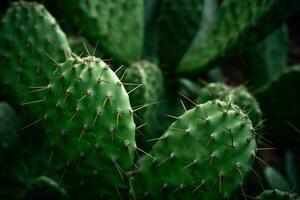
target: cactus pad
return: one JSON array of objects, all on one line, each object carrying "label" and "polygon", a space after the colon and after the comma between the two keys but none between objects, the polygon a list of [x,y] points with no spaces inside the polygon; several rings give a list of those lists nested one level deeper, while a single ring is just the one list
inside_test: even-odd
[{"label": "cactus pad", "polygon": [[51,59],[61,62],[65,59],[65,54],[70,51],[65,35],[61,30],[56,21],[41,4],[20,1],[22,2],[13,3],[6,12],[1,22],[0,41],[0,54],[0,73],[1,81],[9,95],[13,96],[16,103],[21,104],[19,103],[29,102],[37,98],[36,93],[30,93],[30,88],[34,86],[45,86],[48,82],[55,68]]},{"label": "cactus pad", "polygon": [[112,1],[108,0],[99,1],[97,0],[69,0],[65,1],[58,1],[59,7],[69,20],[79,27],[83,33],[90,41],[92,46],[96,46],[96,43],[99,42],[99,48],[111,58],[121,63],[138,60],[140,58],[143,48],[143,29],[144,31],[143,22],[143,0],[129,0],[131,1],[117,0]]},{"label": "cactus pad", "polygon": [[149,154],[144,156],[140,161],[139,173],[133,178],[132,191],[137,196],[149,195],[156,198],[165,195],[171,198],[197,198],[206,200],[211,199],[220,199],[224,197],[228,197],[238,188],[242,185],[244,178],[251,168],[252,163],[256,150],[256,144],[251,122],[248,118],[237,106],[217,100],[198,105],[198,106],[188,111],[178,118],[158,140]]}]

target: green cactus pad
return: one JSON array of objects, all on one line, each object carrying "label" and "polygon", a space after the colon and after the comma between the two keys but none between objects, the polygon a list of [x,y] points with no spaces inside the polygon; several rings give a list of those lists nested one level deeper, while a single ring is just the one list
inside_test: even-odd
[{"label": "green cactus pad", "polygon": [[296,195],[296,194],[288,192],[284,192],[274,189],[276,190],[266,190],[263,192],[257,197],[255,198],[258,200],[272,200],[300,200],[299,196]]},{"label": "green cactus pad", "polygon": [[[142,61],[132,64],[128,69],[124,78],[124,81],[129,84],[126,87],[127,91],[133,91],[130,95],[130,99],[131,105],[137,109],[140,107],[146,106],[148,107],[143,108],[136,113],[138,117],[135,121],[138,127],[146,123],[148,124],[141,130],[141,134],[137,134],[137,138],[139,144],[143,146],[147,146],[146,140],[147,140],[156,136],[155,131],[155,127],[158,122],[157,117],[158,107],[156,103],[161,100],[163,94],[164,88],[163,76],[161,70],[154,64],[150,63],[146,61]],[[139,83],[141,85],[139,88]],[[133,89],[138,88],[135,90]],[[155,105],[149,105],[154,104]]]},{"label": "green cactus pad", "polygon": [[66,191],[58,185],[58,183],[51,179],[45,176],[41,176],[33,180],[30,185],[26,192],[26,194],[23,199],[24,200],[36,200],[40,199],[49,200],[70,200],[70,198]]},{"label": "green cactus pad", "polygon": [[[65,185],[67,190],[78,190],[79,185],[88,186],[89,190],[82,194],[83,196],[90,193],[95,192],[99,195],[107,187],[124,187],[124,174],[131,169],[133,162],[135,143],[135,125],[133,119],[133,112],[129,102],[129,97],[124,87],[121,82],[112,70],[100,59],[93,57],[80,58],[72,54],[64,63],[59,64],[59,68],[55,73],[47,87],[42,92],[45,96],[42,106],[46,108],[44,113],[41,113],[48,139],[52,149],[50,166],[62,170],[63,176],[62,184]],[[90,189],[90,185],[94,184],[94,179],[104,184],[99,188]]]},{"label": "green cactus pad", "polygon": [[188,1],[176,0],[163,0],[160,11],[159,30],[159,45],[158,52],[160,63],[163,66],[168,65],[168,67],[174,67],[180,60],[188,48],[199,29],[203,15],[204,5],[204,0],[192,0]]},{"label": "green cactus pad", "polygon": [[289,42],[289,36],[286,24],[275,31],[266,38],[260,43],[253,48],[249,50],[244,53],[243,60],[246,64],[246,70],[249,75],[251,83],[252,84],[257,87],[261,87],[262,86],[273,79],[273,77],[278,75],[284,68],[288,64]]},{"label": "green cactus pad", "polygon": [[199,96],[197,100],[198,103],[204,103],[207,101],[215,99],[220,99],[224,101],[231,102],[239,106],[240,108],[245,110],[248,114],[254,126],[258,125],[261,122],[262,118],[262,112],[258,103],[254,96],[253,97],[249,91],[248,91],[246,87],[242,86],[236,87],[237,88],[232,88],[224,84],[220,83],[210,83],[200,90],[200,92]]},{"label": "green cactus pad", "polygon": [[299,93],[300,77],[300,66],[298,65],[286,69],[269,83],[259,90],[258,94],[258,98],[263,111],[266,116],[267,120],[266,125],[267,123],[268,132],[272,134],[274,140],[277,140],[281,142],[285,142],[289,141],[291,143],[299,141],[298,132],[300,121],[299,115],[300,111],[299,107],[300,97]]},{"label": "green cactus pad", "polygon": [[0,156],[2,157],[8,149],[9,151],[17,141],[18,137],[18,120],[15,112],[10,106],[10,105],[5,102],[0,102]]},{"label": "green cactus pad", "polygon": [[120,0],[100,0],[102,1],[94,0],[69,0],[63,1],[57,0],[58,7],[66,16],[69,20],[79,27],[82,32],[94,47],[98,43],[99,48],[111,58],[120,63],[126,63],[130,61],[135,61],[139,59],[142,53],[143,47],[143,17],[144,15],[143,0],[132,0],[128,1]]},{"label": "green cactus pad", "polygon": [[214,21],[203,35],[200,31],[196,36],[188,50],[183,57],[177,68],[178,73],[192,74],[214,66],[214,64],[225,60],[230,56],[238,54],[254,43],[262,39],[275,29],[279,25],[291,14],[300,7],[300,1],[294,0],[287,2],[279,0],[255,0],[249,1],[223,0],[216,12]]},{"label": "green cactus pad", "polygon": [[41,4],[20,1],[22,2],[12,3],[1,21],[0,38],[0,68],[1,83],[5,85],[5,89],[9,95],[13,96],[14,102],[18,104],[31,101],[34,99],[38,99],[36,93],[29,93],[32,86],[45,86],[48,82],[55,69],[52,58],[58,62],[65,60],[65,53],[68,54],[70,50],[65,35],[61,30],[56,21]]},{"label": "green cactus pad", "polygon": [[169,199],[204,199],[202,200],[229,198],[237,188],[243,184],[244,178],[251,169],[252,163],[256,150],[256,144],[251,122],[245,114],[237,106],[217,100],[198,105],[198,106],[188,111],[178,118],[158,140],[149,154],[141,159],[138,174],[132,180],[132,192],[138,197],[145,195],[159,199],[161,196],[165,196]]}]

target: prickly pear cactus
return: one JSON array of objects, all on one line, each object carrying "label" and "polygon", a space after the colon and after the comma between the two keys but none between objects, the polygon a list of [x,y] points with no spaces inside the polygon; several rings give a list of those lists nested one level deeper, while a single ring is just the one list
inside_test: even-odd
[{"label": "prickly pear cactus", "polygon": [[[204,0],[192,0],[188,1],[176,0],[163,0],[161,4],[159,24],[159,44],[158,53],[161,65],[164,66],[166,65],[171,68],[176,66],[188,48],[193,39],[201,27],[201,22],[203,19],[205,12],[204,10],[207,6]],[[215,0],[211,0],[209,4],[214,4]]]},{"label": "prickly pear cactus", "polygon": [[44,86],[48,83],[52,73],[55,69],[53,59],[58,62],[62,62],[65,58],[65,54],[69,54],[70,50],[65,35],[60,28],[55,20],[41,4],[20,1],[18,2],[12,3],[1,21],[0,42],[0,72],[1,82],[8,94],[12,96],[16,103],[21,104],[21,103],[30,102],[34,99],[43,98],[40,96],[36,96],[36,93],[29,93],[31,87],[38,86]]},{"label": "prickly pear cactus", "polygon": [[161,137],[153,140],[157,140],[152,150],[140,160],[140,165],[136,176],[131,178],[132,184],[131,193],[139,198],[145,195],[158,199],[164,196],[168,199],[193,199],[197,198],[206,200],[211,199],[221,199],[224,197],[230,197],[234,191],[242,185],[244,178],[251,168],[252,162],[256,152],[256,144],[251,122],[241,109],[234,105],[217,100],[213,100],[204,104],[200,104],[194,108],[188,111],[178,118]]},{"label": "prickly pear cactus", "polygon": [[210,83],[200,90],[199,95],[197,102],[201,103],[205,103],[207,101],[215,99],[220,99],[224,101],[231,102],[237,105],[247,113],[252,122],[254,126],[258,125],[261,122],[262,118],[262,112],[256,99],[251,94],[247,89],[247,88],[243,86],[235,87],[237,88],[232,88],[224,84],[220,83]]},{"label": "prickly pear cactus", "polygon": [[58,6],[68,19],[76,25],[90,41],[94,47],[99,42],[99,48],[111,58],[120,63],[127,63],[131,61],[135,61],[139,59],[141,55],[143,47],[143,13],[143,0],[133,0],[129,1],[119,0],[112,1],[108,0],[101,1],[93,0],[70,0],[64,1],[56,0]]},{"label": "prickly pear cactus", "polygon": [[15,145],[18,139],[18,128],[19,130],[18,121],[15,111],[10,107],[10,105],[5,102],[0,102],[0,156],[2,156]]},{"label": "prickly pear cactus", "polygon": [[[275,29],[279,25],[294,11],[300,7],[300,2],[297,0],[293,0],[286,3],[280,0],[259,0],[247,1],[225,0],[219,4],[214,21],[207,29],[204,34],[200,30],[187,51],[181,60],[177,68],[178,73],[192,74],[197,71],[201,71],[211,66],[220,61],[227,59],[231,56],[240,52],[250,45],[262,39]],[[285,9],[285,13],[281,11]]]},{"label": "prickly pear cactus", "polygon": [[[111,188],[124,187],[124,174],[131,169],[134,157],[135,139],[135,125],[133,119],[133,111],[129,102],[129,97],[122,83],[108,65],[100,59],[93,57],[80,58],[74,54],[64,62],[58,65],[58,69],[54,74],[49,84],[40,92],[44,94],[44,100],[39,106],[45,107],[44,112],[40,113],[46,132],[47,137],[51,146],[51,152],[49,164],[51,167],[60,170],[64,174],[60,181],[62,185],[65,185],[67,190],[75,190],[80,186],[89,188],[82,196],[92,193],[92,198],[98,196],[107,187]],[[102,187],[90,189],[90,184],[94,184],[95,178]]]},{"label": "prickly pear cactus", "polygon": [[288,62],[289,44],[289,35],[288,30],[286,24],[277,29],[260,43],[253,48],[249,50],[244,53],[243,60],[246,64],[246,71],[249,76],[252,85],[258,88],[262,86],[273,79],[273,77],[278,75],[286,66]]},{"label": "prickly pear cactus", "polygon": [[45,176],[40,176],[33,180],[29,186],[23,199],[24,200],[42,199],[49,200],[54,200],[52,199],[59,200],[70,200],[70,198],[66,191],[58,185],[58,183],[51,179]]},{"label": "prickly pear cactus", "polygon": [[164,83],[163,76],[161,71],[155,64],[144,61],[140,61],[133,64],[128,69],[124,78],[124,82],[128,85],[125,85],[128,92],[132,91],[130,97],[130,102],[133,107],[139,111],[136,112],[137,118],[136,120],[137,126],[146,126],[140,130],[140,134],[137,134],[137,139],[139,144],[143,146],[149,146],[149,142],[145,141],[156,136],[155,126],[159,123],[157,118],[158,106],[157,104],[162,98],[164,90]]},{"label": "prickly pear cactus", "polygon": [[294,142],[298,141],[298,131],[300,122],[299,113],[300,112],[299,107],[300,98],[299,94],[300,76],[300,66],[295,66],[286,69],[276,77],[270,82],[260,89],[258,93],[258,98],[261,106],[267,118],[268,129],[271,134],[275,137],[273,138],[282,142],[285,141]]},{"label": "prickly pear cactus", "polygon": [[284,192],[274,189],[276,190],[266,190],[263,192],[257,197],[255,198],[258,200],[271,200],[269,199],[278,200],[300,200],[300,198],[295,194],[288,192]]}]

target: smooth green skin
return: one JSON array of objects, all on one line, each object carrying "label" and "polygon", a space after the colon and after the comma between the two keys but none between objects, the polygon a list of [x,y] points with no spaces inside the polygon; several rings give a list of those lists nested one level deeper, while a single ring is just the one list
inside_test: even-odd
[{"label": "smooth green skin", "polygon": [[258,200],[289,200],[299,200],[300,198],[295,194],[287,192],[283,192],[275,189],[276,190],[266,190],[263,192],[257,197],[255,198]]},{"label": "smooth green skin", "polygon": [[[124,82],[130,84],[126,86],[127,92],[135,90],[130,94],[130,102],[133,108],[137,109],[143,106],[147,106],[148,107],[143,108],[135,113],[138,116],[135,121],[137,126],[140,126],[146,123],[148,124],[137,133],[137,138],[139,146],[145,150],[145,148],[148,150],[151,145],[147,140],[158,136],[157,133],[156,127],[160,122],[157,116],[158,112],[158,105],[152,105],[148,106],[147,105],[159,102],[162,98],[164,91],[164,79],[161,70],[154,64],[147,61],[140,61],[131,65],[128,69],[124,78]],[[138,85],[142,84],[138,89],[134,90]]]},{"label": "smooth green skin", "polygon": [[300,110],[299,104],[300,100],[299,90],[298,86],[300,85],[300,66],[298,65],[286,69],[280,74],[258,91],[257,96],[263,112],[268,120],[267,120],[266,124],[267,130],[272,136],[273,141],[277,141],[283,143],[288,141],[290,145],[291,144],[299,142],[299,128],[300,120],[299,116]]},{"label": "smooth green skin", "polygon": [[261,122],[262,118],[262,112],[258,103],[254,96],[253,97],[249,91],[248,91],[246,87],[242,86],[236,87],[237,88],[232,88],[224,84],[220,83],[210,83],[200,90],[198,99],[197,100],[198,103],[204,103],[207,101],[215,99],[220,99],[224,101],[231,102],[237,105],[246,112],[247,112],[254,126],[258,125]]},{"label": "smooth green skin", "polygon": [[[256,144],[251,122],[248,118],[237,106],[217,100],[199,105],[183,114],[178,120],[174,122],[155,144],[149,155],[145,155],[139,162],[140,163],[138,174],[132,179],[132,189],[138,200],[146,194],[151,198],[156,199],[163,197],[167,199],[202,199],[204,200],[229,198],[233,193],[243,182],[244,178],[251,168],[252,163],[256,150]],[[205,184],[201,188],[201,183]]]},{"label": "smooth green skin", "polygon": [[56,0],[58,7],[70,21],[78,27],[91,43],[92,46],[96,46],[97,43],[99,43],[98,47],[105,53],[108,54],[109,59],[113,58],[113,60],[122,63],[126,63],[138,60],[142,53],[143,49],[144,13],[143,0],[132,0],[128,1],[122,0],[100,0],[102,1],[94,0],[68,0],[64,1]]},{"label": "smooth green skin", "polygon": [[0,156],[3,156],[6,152],[12,148],[18,139],[18,133],[19,125],[16,113],[10,106],[10,105],[5,102],[0,102]]},{"label": "smooth green skin", "polygon": [[283,191],[290,191],[290,187],[289,184],[285,178],[275,169],[271,167],[266,167],[264,170],[264,174],[265,178],[270,186],[272,187],[270,188],[277,189]]},{"label": "smooth green skin", "polygon": [[54,61],[61,62],[65,60],[65,52],[67,55],[70,51],[66,37],[58,25],[56,21],[41,4],[20,1],[21,2],[12,3],[6,12],[1,22],[0,37],[0,72],[1,84],[5,86],[6,95],[10,95],[15,103],[20,104],[30,102],[42,98],[35,92],[29,92],[37,89],[32,87],[39,87],[47,85],[52,74],[55,69]]},{"label": "smooth green skin", "polygon": [[[124,87],[119,79],[111,69],[100,59],[93,57],[80,58],[73,54],[68,60],[60,64],[58,69],[54,74],[46,89],[42,92],[44,95],[44,101],[40,106],[44,108],[40,114],[43,121],[47,137],[52,149],[50,167],[60,170],[59,175],[64,174],[61,182],[71,194],[80,191],[85,187],[89,188],[76,195],[78,199],[87,197],[94,198],[109,188],[114,190],[118,187],[125,187],[125,181],[124,174],[131,169],[134,157],[135,139],[135,125],[133,119],[133,112],[129,102],[129,97]],[[91,187],[99,183],[101,186]]]},{"label": "smooth green skin", "polygon": [[179,62],[181,58],[185,53],[200,27],[200,23],[202,19],[204,6],[204,0],[192,0],[188,1],[176,0],[162,0],[161,4],[159,20],[159,41],[158,52],[160,63],[163,66],[171,68]]},{"label": "smooth green skin", "polygon": [[[198,34],[194,40],[193,43],[183,57],[176,69],[177,73],[189,75],[194,75],[210,67],[213,67],[217,63],[224,61],[233,55],[240,53],[248,47],[262,39],[279,26],[286,18],[300,7],[300,1],[294,0],[287,2],[279,0],[261,0],[243,1],[223,0],[216,12],[214,21],[204,34]],[[286,12],[282,12],[283,9]]]},{"label": "smooth green skin", "polygon": [[64,189],[60,187],[58,183],[51,179],[45,176],[40,176],[32,181],[29,187],[26,192],[26,194],[23,199],[24,200],[29,200],[40,199],[51,200],[55,199],[56,200],[70,200],[69,196]]},{"label": "smooth green skin", "polygon": [[245,52],[243,58],[243,62],[246,62],[246,70],[250,80],[251,84],[257,88],[262,86],[273,79],[273,77],[278,75],[284,68],[288,64],[289,42],[289,36],[287,26],[283,25],[272,33],[261,42],[253,48]]}]

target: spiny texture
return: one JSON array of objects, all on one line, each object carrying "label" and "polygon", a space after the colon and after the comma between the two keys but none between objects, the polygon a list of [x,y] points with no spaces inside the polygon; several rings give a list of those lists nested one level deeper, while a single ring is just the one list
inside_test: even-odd
[{"label": "spiny texture", "polygon": [[[262,39],[271,32],[291,14],[295,10],[300,7],[300,1],[296,0],[292,0],[287,2],[279,0],[255,0],[249,1],[225,0],[220,4],[216,14],[214,22],[204,34],[198,34],[194,40],[191,46],[184,56],[177,68],[177,73],[182,73],[191,74],[197,71],[200,71],[214,64],[242,51],[250,45]],[[283,9],[286,12],[282,12]]]},{"label": "spiny texture", "polygon": [[[112,70],[100,59],[93,57],[80,58],[74,55],[63,63],[59,64],[58,68],[47,87],[42,92],[44,95],[44,100],[41,105],[44,111],[41,115],[49,142],[51,145],[52,152],[50,156],[50,165],[64,174],[61,183],[65,185],[67,190],[78,190],[81,185],[85,192],[82,192],[82,198],[86,197],[91,194],[90,198],[95,198],[103,192],[106,188],[114,189],[118,187],[124,187],[124,173],[131,169],[133,161],[135,144],[135,125],[133,119],[133,112],[129,102],[129,97],[124,87],[121,82]],[[104,185],[96,187],[90,186],[100,183]]]},{"label": "spiny texture", "polygon": [[63,1],[57,0],[57,3],[60,9],[70,21],[77,25],[94,47],[99,41],[99,48],[111,57],[118,62],[123,63],[138,60],[141,55],[143,47],[143,6],[143,0],[113,0],[115,1],[107,0],[84,0],[86,1],[78,0],[69,0]]},{"label": "spiny texture", "polygon": [[274,189],[276,190],[266,190],[263,192],[257,197],[255,198],[258,200],[272,200],[300,200],[299,196],[296,195],[296,194],[288,192],[284,192]]},{"label": "spiny texture", "polygon": [[197,198],[205,200],[228,198],[232,195],[234,191],[242,185],[244,178],[251,168],[252,163],[256,150],[255,134],[253,130],[251,122],[245,114],[237,106],[217,100],[198,105],[198,106],[188,111],[178,118],[158,140],[149,154],[141,159],[138,174],[133,178],[132,191],[139,198],[144,195],[148,195],[153,198],[159,199],[163,196],[169,199],[193,199]]},{"label": "spiny texture", "polygon": [[49,200],[69,200],[70,198],[69,196],[64,189],[59,186],[55,181],[45,176],[40,176],[32,181],[28,189],[27,190],[26,194],[23,199],[24,200],[36,200],[40,199]]},{"label": "spiny texture", "polygon": [[63,61],[65,58],[65,53],[68,54],[70,50],[65,35],[61,30],[56,21],[45,9],[42,5],[35,3],[23,2],[12,3],[1,21],[0,38],[0,68],[1,85],[3,83],[9,95],[13,96],[14,101],[19,104],[26,102],[30,102],[34,99],[38,99],[37,93],[30,93],[29,91],[32,86],[45,86],[49,81],[51,75],[55,69],[53,64],[54,62],[51,58],[59,62]]},{"label": "spiny texture", "polygon": [[249,75],[251,83],[252,84],[257,87],[261,87],[262,86],[273,79],[273,77],[278,75],[284,68],[287,64],[288,60],[289,46],[289,37],[287,27],[284,25],[275,31],[260,43],[253,48],[245,52],[243,57],[243,61],[246,62],[246,70]]},{"label": "spiny texture", "polygon": [[0,102],[0,154],[1,156],[5,156],[4,154],[9,150],[16,144],[18,137],[18,122],[15,111],[10,107],[10,105],[5,102]]},{"label": "spiny texture", "polygon": [[220,99],[224,101],[231,102],[239,106],[239,107],[247,112],[254,126],[258,125],[261,122],[262,118],[262,112],[258,103],[254,96],[253,97],[249,91],[248,91],[246,87],[242,86],[236,87],[237,88],[232,88],[221,83],[210,83],[200,90],[198,99],[197,100],[198,103],[204,103],[207,101],[216,99]]},{"label": "spiny texture", "polygon": [[175,66],[188,48],[199,28],[203,14],[204,4],[204,0],[192,0],[188,1],[176,0],[163,0],[160,11],[159,28],[159,47],[158,52],[161,65],[168,65],[168,67],[175,67]]},{"label": "spiny texture", "polygon": [[298,136],[297,129],[299,129],[300,120],[299,115],[300,111],[299,107],[300,97],[299,93],[300,77],[300,65],[288,68],[276,77],[269,83],[264,86],[258,93],[258,98],[261,106],[266,116],[269,131],[274,137],[275,140],[277,135],[280,142],[287,141],[292,142],[299,141]]},{"label": "spiny texture", "polygon": [[146,143],[146,140],[156,137],[156,132],[155,128],[158,122],[157,113],[158,115],[158,107],[156,103],[161,100],[164,90],[164,83],[163,76],[161,71],[155,64],[144,61],[139,62],[135,63],[130,66],[125,75],[124,80],[128,85],[126,87],[127,91],[132,91],[130,98],[131,105],[138,110],[136,113],[138,117],[137,117],[136,121],[138,127],[146,123],[148,124],[142,129],[141,128],[140,134],[137,134],[138,143],[144,146],[149,146],[149,142]]}]

